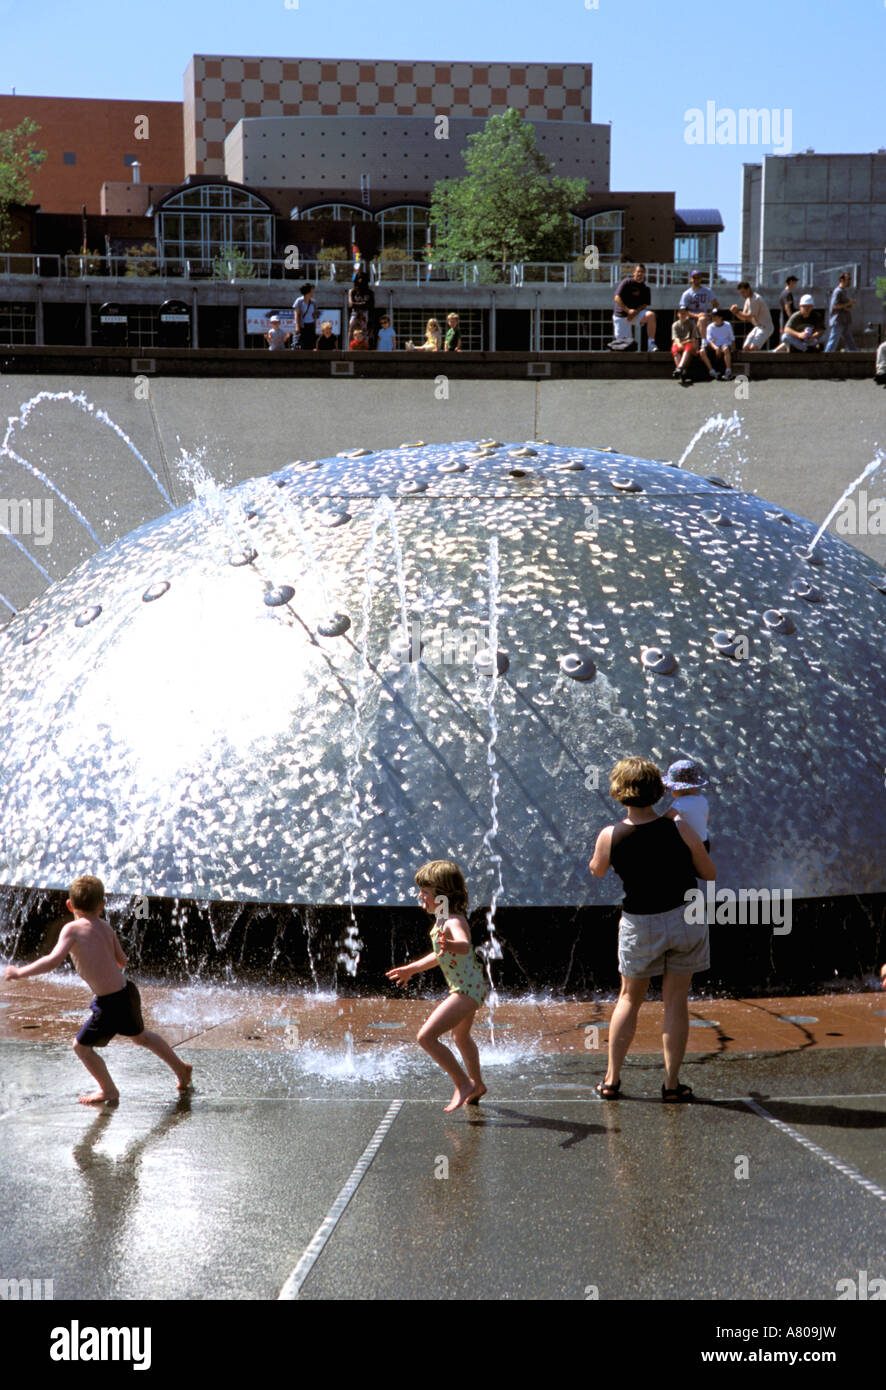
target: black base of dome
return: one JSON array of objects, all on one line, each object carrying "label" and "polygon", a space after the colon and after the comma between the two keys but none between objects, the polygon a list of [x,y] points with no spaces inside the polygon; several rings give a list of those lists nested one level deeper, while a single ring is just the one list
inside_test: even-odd
[{"label": "black base of dome", "polygon": [[[345,940],[353,918],[349,907],[109,897],[108,916],[119,933],[133,973],[169,981],[236,981],[335,990],[343,994],[399,994],[386,978],[387,969],[428,953],[430,920],[415,907],[355,907],[353,916],[361,943],[357,973],[348,973]],[[711,969],[696,976],[697,985],[717,994],[742,997],[860,988],[886,958],[886,893],[793,900],[789,933],[774,925],[711,925]],[[538,992],[581,997],[618,989],[617,945],[618,907],[502,907],[497,909],[495,926],[503,957],[492,965],[497,989],[518,996]],[[1,954],[20,962],[50,950],[67,915],[64,891],[0,887]],[[476,945],[487,941],[486,908],[478,907],[470,915]]]}]

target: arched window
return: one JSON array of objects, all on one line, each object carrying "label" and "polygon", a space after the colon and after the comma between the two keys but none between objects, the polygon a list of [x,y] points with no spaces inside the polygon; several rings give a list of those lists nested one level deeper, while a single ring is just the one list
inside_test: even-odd
[{"label": "arched window", "polygon": [[585,220],[584,244],[596,246],[600,260],[616,260],[621,258],[623,249],[624,219],[624,210],[619,209],[595,214]]},{"label": "arched window", "polygon": [[426,206],[400,205],[377,212],[375,219],[380,229],[381,236],[380,253],[388,249],[395,248],[405,251],[416,259],[420,258],[429,239],[429,210]]},{"label": "arched window", "polygon": [[232,248],[252,263],[269,262],[273,249],[273,211],[266,201],[245,189],[227,184],[205,184],[185,188],[170,195],[160,203],[155,218],[155,231],[161,257],[168,261],[190,261],[211,263],[227,248]]},{"label": "arched window", "polygon": [[300,211],[299,220],[333,220],[349,222],[362,221],[373,221],[373,214],[365,208],[344,203],[325,203]]}]

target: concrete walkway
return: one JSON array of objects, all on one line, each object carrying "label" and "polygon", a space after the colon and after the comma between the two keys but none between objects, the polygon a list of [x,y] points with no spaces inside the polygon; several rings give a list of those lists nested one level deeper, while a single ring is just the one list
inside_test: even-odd
[{"label": "concrete walkway", "polygon": [[840,1279],[881,1275],[886,1225],[886,1092],[882,1045],[886,1000],[881,994],[791,1000],[695,1001],[690,1053],[683,1072],[699,1100],[689,1107],[660,1105],[661,1057],[653,1053],[655,1006],[624,1072],[625,1100],[601,1103],[591,1089],[605,1067],[605,1050],[584,1045],[611,1006],[530,1002],[501,1006],[495,1050],[486,1025],[477,1028],[490,1093],[478,1111],[443,1114],[448,1084],[408,1037],[429,1005],[377,999],[353,1001],[202,987],[144,989],[148,1020],[171,1037],[196,1032],[181,1049],[195,1064],[195,1092],[177,1101],[171,1077],[157,1061],[121,1040],[108,1048],[108,1061],[123,1096],[119,1108],[98,1113],[74,1103],[84,1077],[66,1043],[83,1014],[84,992],[65,981],[49,980],[3,990],[0,1200],[5,1214],[2,1267],[17,1277],[53,1278],[56,1299],[379,1299],[836,1299]]}]

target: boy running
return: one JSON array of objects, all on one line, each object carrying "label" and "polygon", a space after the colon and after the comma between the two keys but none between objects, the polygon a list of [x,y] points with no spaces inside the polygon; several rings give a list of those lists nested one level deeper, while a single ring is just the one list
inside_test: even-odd
[{"label": "boy running", "polygon": [[177,1075],[179,1091],[187,1089],[191,1083],[192,1066],[183,1062],[160,1035],[144,1029],[139,992],[133,982],[125,982],[122,971],[127,961],[116,934],[101,914],[104,908],[104,888],[100,879],[90,875],[82,875],[71,884],[67,908],[75,914],[75,920],[65,925],[52,952],[25,967],[6,966],[6,980],[22,979],[53,971],[70,955],[77,972],[95,993],[89,1018],[76,1035],[73,1050],[98,1084],[98,1090],[79,1098],[82,1104],[118,1104],[119,1094],[102,1059],[96,1054],[95,1048],[104,1047],[117,1033],[130,1037],[136,1044],[147,1048],[167,1064]]}]

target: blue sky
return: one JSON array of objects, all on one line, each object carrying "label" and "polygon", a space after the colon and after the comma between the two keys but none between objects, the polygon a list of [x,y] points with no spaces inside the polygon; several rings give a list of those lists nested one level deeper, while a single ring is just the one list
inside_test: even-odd
[{"label": "blue sky", "polygon": [[757,0],[682,6],[662,0],[595,0],[509,0],[438,0],[425,4],[394,0],[298,0],[298,8],[288,8],[285,0],[150,0],[91,0],[86,8],[65,0],[0,0],[0,93],[181,100],[183,72],[193,52],[269,56],[583,62],[593,63],[592,119],[613,125],[611,187],[623,190],[674,190],[679,207],[720,207],[728,230],[721,238],[721,260],[739,259],[741,165],[775,151],[770,147],[686,143],[686,111],[715,101],[717,110],[751,108],[790,113],[793,151],[868,152],[886,144],[883,94],[886,65],[886,3],[882,0],[853,0],[842,6],[826,0]]}]

